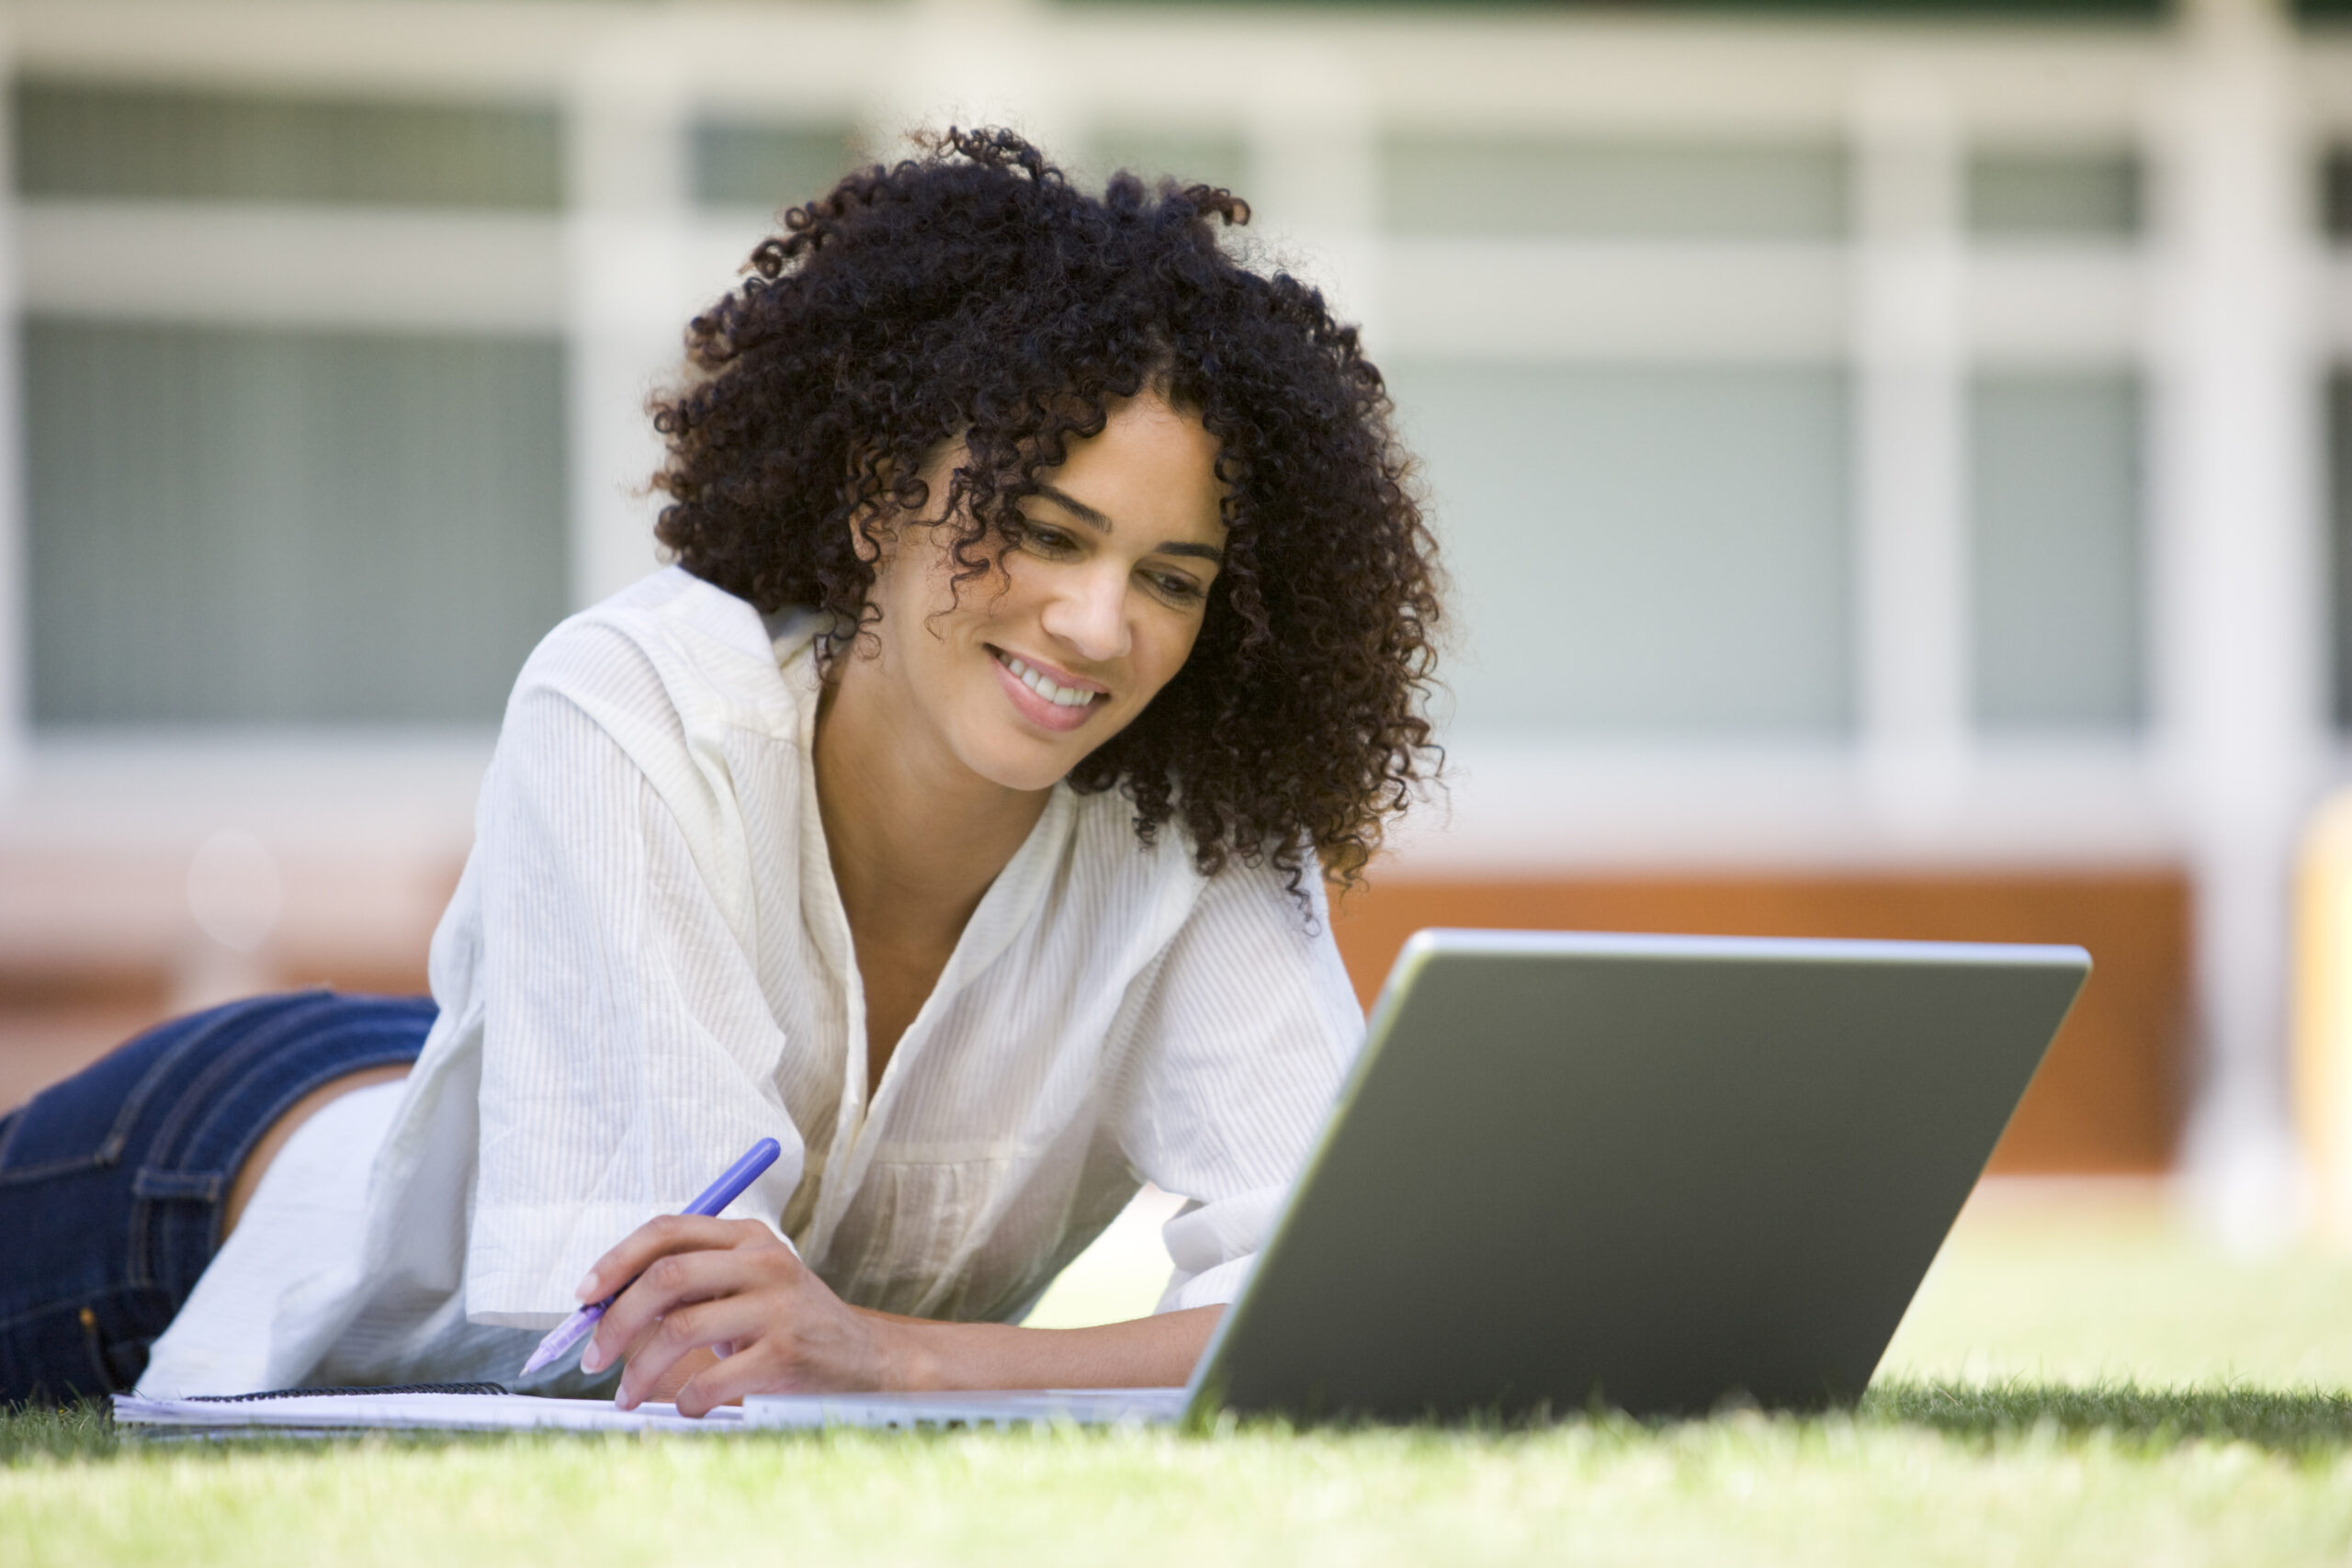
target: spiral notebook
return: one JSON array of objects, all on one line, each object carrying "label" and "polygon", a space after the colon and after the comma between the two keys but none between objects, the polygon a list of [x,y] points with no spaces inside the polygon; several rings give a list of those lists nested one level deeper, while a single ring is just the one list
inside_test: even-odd
[{"label": "spiral notebook", "polygon": [[370,1429],[505,1431],[526,1430],[740,1432],[751,1428],[985,1427],[1068,1423],[1093,1425],[1173,1419],[1185,1403],[1185,1389],[1032,1391],[938,1395],[871,1394],[753,1396],[744,1407],[722,1406],[699,1418],[681,1416],[673,1404],[651,1403],[626,1412],[603,1400],[550,1398],[513,1393],[494,1382],[381,1389],[315,1389],[165,1400],[118,1394],[112,1403],[117,1422],[147,1437],[320,1436]]},{"label": "spiral notebook", "polygon": [[318,1435],[367,1429],[628,1431],[666,1430],[717,1432],[742,1429],[742,1411],[725,1406],[700,1419],[680,1415],[673,1404],[649,1403],[632,1411],[622,1411],[607,1401],[540,1397],[514,1393],[494,1383],[424,1385],[399,1388],[288,1390],[237,1396],[155,1399],[117,1394],[111,1403],[116,1422],[144,1436],[203,1437]]}]

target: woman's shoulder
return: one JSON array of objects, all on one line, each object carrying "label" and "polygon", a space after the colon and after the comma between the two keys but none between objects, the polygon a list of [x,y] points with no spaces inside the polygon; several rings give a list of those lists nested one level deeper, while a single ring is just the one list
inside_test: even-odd
[{"label": "woman's shoulder", "polygon": [[663,568],[562,621],[545,637],[526,661],[514,693],[544,692],[595,705],[660,704],[676,711],[691,727],[705,721],[744,726],[781,735],[797,733],[802,704],[815,694],[810,647],[820,627],[819,616],[791,610],[764,617],[753,605],[674,565]]},{"label": "woman's shoulder", "polygon": [[1261,908],[1309,931],[1326,919],[1326,906],[1318,868],[1310,854],[1300,875],[1293,876],[1270,847],[1253,854],[1229,853],[1216,871],[1204,872],[1198,864],[1198,843],[1179,815],[1159,825],[1147,842],[1137,834],[1136,806],[1120,788],[1081,793],[1064,785],[1072,801],[1071,852],[1080,870],[1080,881],[1094,883],[1114,902],[1130,905],[1146,894],[1180,904],[1192,918],[1238,907]]}]

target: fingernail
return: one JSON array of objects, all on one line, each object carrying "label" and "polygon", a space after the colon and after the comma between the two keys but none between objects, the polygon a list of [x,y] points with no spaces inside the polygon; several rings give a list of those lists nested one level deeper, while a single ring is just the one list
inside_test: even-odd
[{"label": "fingernail", "polygon": [[575,1298],[584,1301],[593,1299],[597,1282],[597,1275],[592,1271],[584,1277],[575,1289]]},{"label": "fingernail", "polygon": [[601,1370],[604,1364],[604,1359],[593,1340],[582,1353],[580,1359],[581,1369],[585,1372],[594,1373]]}]

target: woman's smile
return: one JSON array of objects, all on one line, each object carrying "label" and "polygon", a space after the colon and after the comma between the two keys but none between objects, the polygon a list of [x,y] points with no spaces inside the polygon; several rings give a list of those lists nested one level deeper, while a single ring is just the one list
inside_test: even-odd
[{"label": "woman's smile", "polygon": [[1002,683],[1016,710],[1031,722],[1056,731],[1072,731],[1084,725],[1104,705],[1111,689],[1034,657],[1025,658],[992,645],[987,645],[997,665]]}]

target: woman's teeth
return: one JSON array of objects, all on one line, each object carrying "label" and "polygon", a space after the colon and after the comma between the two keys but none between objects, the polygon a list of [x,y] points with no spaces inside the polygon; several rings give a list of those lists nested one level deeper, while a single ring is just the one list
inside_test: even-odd
[{"label": "woman's teeth", "polygon": [[1016,677],[1045,699],[1058,705],[1072,707],[1086,705],[1102,694],[1094,692],[1060,686],[1015,656],[1000,653],[999,658]]}]

